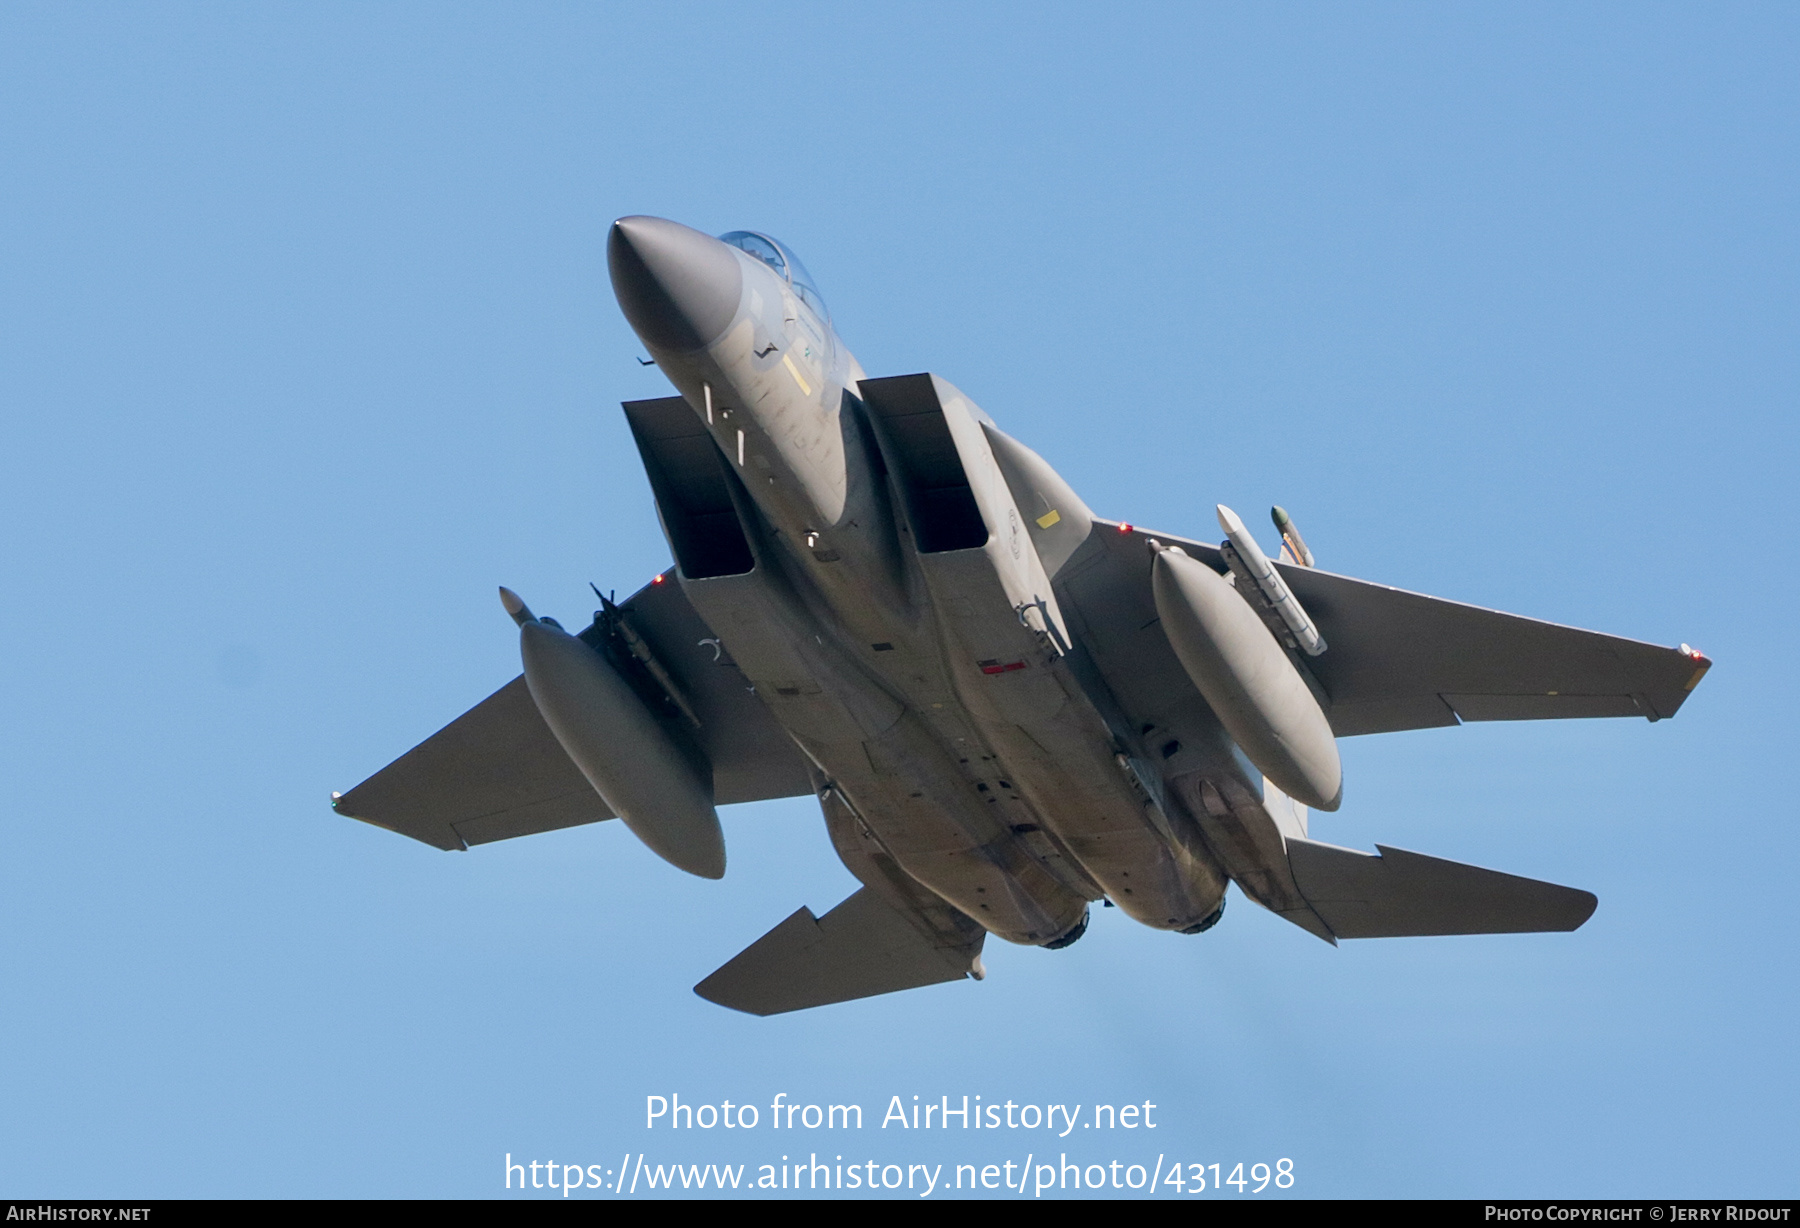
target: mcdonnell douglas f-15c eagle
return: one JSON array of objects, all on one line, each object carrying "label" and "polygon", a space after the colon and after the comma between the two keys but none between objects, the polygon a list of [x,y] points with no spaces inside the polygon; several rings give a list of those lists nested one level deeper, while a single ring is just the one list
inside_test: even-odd
[{"label": "mcdonnell douglas f-15c eagle", "polygon": [[573,636],[502,588],[501,600],[520,628],[524,675],[334,803],[337,810],[447,850],[617,817],[658,856],[697,876],[720,878],[727,862],[716,805],[814,794],[838,856],[865,886],[820,918],[803,907],[695,987],[705,999],[760,1016],[982,975],[985,937],[1060,949],[1082,936],[1091,903],[1104,900],[1151,928],[1197,935],[1220,920],[1227,884],[1321,939],[1575,930],[1596,908],[1593,894],[1388,847],[1373,855],[1309,839],[1307,809],[1336,810],[1343,794],[1336,737],[1492,720],[1673,715],[1710,666],[1705,656],[1481,609],[1323,572],[1282,509],[1280,561],[1271,561],[1235,513],[1218,508],[1224,541],[1202,543],[1098,518],[1048,464],[935,374],[869,378],[841,342],[811,277],[784,244],[750,231],[714,238],[668,220],[629,216],[612,225],[607,251],[613,288],[627,319],[681,395],[624,404],[675,566]]}]

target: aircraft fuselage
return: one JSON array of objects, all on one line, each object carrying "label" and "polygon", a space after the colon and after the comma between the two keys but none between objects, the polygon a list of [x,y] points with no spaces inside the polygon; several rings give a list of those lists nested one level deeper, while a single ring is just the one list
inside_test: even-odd
[{"label": "aircraft fuselage", "polygon": [[623,405],[676,565],[572,634],[503,587],[500,601],[518,628],[523,674],[349,792],[333,795],[333,809],[448,850],[614,818],[671,867],[713,880],[727,872],[720,805],[815,794],[837,854],[864,886],[821,916],[802,906],[694,986],[705,1000],[764,1016],[981,976],[985,936],[1055,948],[1079,938],[1098,899],[1155,928],[1196,934],[1219,920],[1227,885],[1321,939],[1572,932],[1593,914],[1598,899],[1584,890],[1379,845],[1373,854],[1309,838],[1308,811],[1336,811],[1344,797],[1339,737],[1500,720],[1674,716],[1713,664],[1704,654],[1507,614],[1320,570],[1290,516],[1271,509],[1283,545],[1272,559],[1235,511],[1219,505],[1217,545],[1098,518],[1048,464],[935,374],[869,378],[839,338],[810,275],[775,239],[741,230],[715,238],[659,218],[616,221],[607,248],[613,286],[624,314],[679,394]]},{"label": "aircraft fuselage", "polygon": [[[690,575],[674,533],[679,583],[780,723],[809,758],[834,841],[852,872],[875,890],[893,889],[883,858],[992,933],[1019,944],[1062,945],[1084,929],[1088,902],[1106,897],[1147,926],[1188,931],[1204,928],[1220,911],[1228,874],[1187,802],[1166,783],[1139,731],[1073,643],[1054,585],[1027,524],[1090,518],[1056,475],[947,384],[874,389],[807,287],[749,252],[657,218],[616,223],[611,244],[614,279],[629,319],[716,446],[754,566],[735,575]],[[1214,722],[1214,736],[1187,739],[1240,803],[1232,819],[1275,828],[1257,804],[1253,776]],[[1021,507],[995,449],[1041,472],[1052,508]],[[943,527],[941,469],[951,466],[968,488],[960,523]],[[705,286],[681,283],[704,268]]]}]

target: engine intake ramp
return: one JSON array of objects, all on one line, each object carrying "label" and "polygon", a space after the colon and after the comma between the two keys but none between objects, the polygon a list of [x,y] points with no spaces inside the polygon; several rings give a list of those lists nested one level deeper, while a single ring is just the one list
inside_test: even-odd
[{"label": "engine intake ramp", "polygon": [[1292,837],[1286,842],[1292,871],[1298,889],[1338,938],[1361,938],[1573,931],[1590,918],[1598,902],[1593,893],[1379,845],[1377,855]]},{"label": "engine intake ramp", "polygon": [[694,987],[698,995],[717,1004],[756,1015],[767,1016],[981,975],[979,955],[985,934],[978,930],[970,943],[954,947],[936,945],[877,894],[864,887],[819,919],[804,906]]}]

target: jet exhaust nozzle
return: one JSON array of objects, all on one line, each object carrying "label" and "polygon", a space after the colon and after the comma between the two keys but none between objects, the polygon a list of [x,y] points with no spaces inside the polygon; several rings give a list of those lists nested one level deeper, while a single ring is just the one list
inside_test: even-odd
[{"label": "jet exhaust nozzle", "polygon": [[502,602],[520,627],[520,647],[526,682],[534,703],[561,747],[603,800],[647,847],[670,864],[700,877],[719,879],[725,871],[725,847],[709,780],[705,780],[627,682],[601,653],[547,620],[535,618],[517,595],[502,587]]},{"label": "jet exhaust nozzle", "polygon": [[1158,547],[1152,571],[1154,601],[1163,630],[1187,674],[1251,762],[1283,792],[1309,806],[1326,812],[1338,809],[1342,794],[1341,763],[1332,729],[1314,696],[1266,625],[1238,592],[1213,570],[1179,549]]}]

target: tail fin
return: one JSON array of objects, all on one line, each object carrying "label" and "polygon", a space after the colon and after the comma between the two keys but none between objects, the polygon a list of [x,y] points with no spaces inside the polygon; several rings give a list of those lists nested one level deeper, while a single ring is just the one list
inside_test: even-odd
[{"label": "tail fin", "polygon": [[1589,892],[1378,845],[1378,856],[1309,840],[1289,838],[1287,848],[1295,883],[1311,907],[1339,938],[1355,938],[1572,931],[1584,923],[1596,909],[1598,899]]}]

